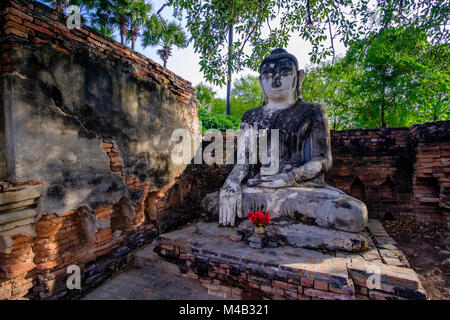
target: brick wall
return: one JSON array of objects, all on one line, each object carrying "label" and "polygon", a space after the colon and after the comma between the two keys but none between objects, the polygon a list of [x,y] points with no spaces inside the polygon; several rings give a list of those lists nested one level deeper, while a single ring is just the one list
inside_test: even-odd
[{"label": "brick wall", "polygon": [[109,40],[88,27],[84,26],[80,29],[67,29],[66,24],[66,16],[51,9],[43,4],[29,0],[5,0],[0,3],[2,25],[1,32],[1,46],[0,51],[2,72],[11,72],[15,70],[10,54],[10,50],[14,43],[35,43],[48,45],[59,51],[68,53],[78,50],[82,47],[91,49],[105,57],[118,59],[116,63],[132,65],[136,76],[152,79],[175,94],[180,103],[187,104],[195,94],[195,90],[189,82],[179,77],[172,72],[144,56],[117,42]]},{"label": "brick wall", "polygon": [[[12,172],[25,180],[38,180],[45,186],[40,202],[40,217],[36,222],[35,235],[13,234],[7,253],[0,253],[0,299],[52,299],[77,297],[109,278],[131,262],[134,250],[152,241],[159,232],[158,227],[167,230],[184,223],[196,215],[193,210],[178,210],[183,203],[193,206],[195,193],[191,186],[195,179],[190,169],[166,167],[154,169],[148,163],[142,168],[143,161],[153,158],[162,163],[166,157],[162,154],[170,148],[162,142],[165,150],[156,149],[136,133],[137,127],[145,139],[163,139],[171,136],[155,124],[154,117],[169,133],[173,128],[185,127],[191,131],[197,119],[195,90],[190,83],[142,55],[118,43],[107,39],[88,28],[68,30],[65,24],[65,17],[42,4],[28,0],[13,0],[0,2],[0,76],[2,92],[0,103],[0,157],[0,181],[0,193],[13,191]],[[3,113],[9,106],[13,112],[10,126],[16,129],[19,143],[15,145],[14,161],[20,169],[6,167],[6,145],[15,144],[14,139],[6,140]],[[81,290],[69,290],[66,283],[69,278],[68,266],[79,266],[81,274]],[[50,165],[48,146],[62,150],[56,161],[43,177],[35,170]],[[80,83],[61,71],[66,61],[83,74]],[[81,189],[87,186],[92,187],[92,202],[75,203],[62,210],[60,204],[86,199],[86,194]],[[130,109],[126,99],[122,101],[112,98],[110,105],[101,98],[113,95],[112,89],[129,98],[136,109]],[[50,205],[50,200],[62,190],[67,194],[72,193],[76,198],[62,198],[57,206]],[[86,86],[80,92],[89,92],[81,103],[75,101],[81,96],[74,93],[76,83]],[[95,115],[106,123],[102,131],[100,122],[82,123]],[[51,179],[62,175],[73,180],[65,185]],[[107,131],[116,124],[121,132],[115,136]],[[101,192],[93,190],[104,182],[111,184]],[[76,114],[90,104],[91,114]],[[119,86],[101,87],[105,83],[112,83],[120,79]],[[82,108],[71,114],[70,109],[78,104]],[[137,124],[129,123],[135,115],[138,111]],[[34,166],[26,162],[29,156],[34,157]],[[30,128],[41,128],[40,133],[31,133]],[[67,157],[70,153],[76,162],[69,163]],[[68,142],[59,139],[65,136],[71,136]],[[30,117],[22,122],[24,112]],[[51,127],[60,120],[61,126]],[[149,126],[153,131],[143,131]],[[99,88],[92,91],[93,84]],[[102,159],[96,168],[97,159]],[[166,174],[168,179],[159,179]],[[0,207],[10,205],[0,203]]]},{"label": "brick wall", "polygon": [[[49,212],[37,221],[35,238],[20,234],[14,235],[10,252],[0,254],[0,299],[17,299],[25,296],[33,298],[48,299],[75,297],[97,285],[117,272],[131,261],[133,250],[151,241],[157,234],[175,228],[200,215],[199,204],[205,194],[219,189],[232,167],[226,166],[190,165],[164,186],[158,186],[150,179],[142,179],[127,167],[128,157],[113,138],[101,137],[97,147],[109,158],[109,169],[131,192],[138,192],[138,197],[133,203],[126,197],[91,207],[77,206],[65,211]],[[449,224],[449,195],[450,121],[405,128],[374,130],[351,130],[332,133],[334,167],[327,177],[329,183],[365,201],[372,217],[384,217],[389,214],[397,217],[410,216],[422,221],[430,221]],[[23,0],[8,0],[0,3],[1,24],[0,33],[1,76],[21,77],[21,66],[14,61],[13,53],[17,46],[31,46],[35,48],[50,48],[56,52],[73,55],[82,52],[107,60],[113,66],[124,72],[132,71],[132,76],[157,83],[163,96],[172,95],[180,106],[192,104],[196,93],[189,83],[142,55],[104,38],[88,28],[68,30],[65,25],[65,18],[42,4]],[[66,281],[69,276],[66,271],[69,265],[77,265],[81,268],[82,290],[67,290]],[[188,112],[182,111],[182,116],[187,118]],[[9,191],[2,187],[1,193]]]},{"label": "brick wall", "polygon": [[[419,125],[415,125],[409,128],[362,129],[337,131],[331,131],[331,135],[333,166],[325,178],[328,183],[365,202],[368,207],[370,218],[397,218],[410,217],[422,222],[448,223],[450,211],[449,201],[450,171],[450,120]],[[199,171],[207,170],[209,174],[204,174],[201,185],[202,191],[207,192],[217,191],[221,186],[232,168],[231,166],[213,166],[205,167]]]},{"label": "brick wall", "polygon": [[367,204],[370,216],[378,218],[391,217],[399,218],[406,217],[411,217],[419,221],[444,224],[448,223],[450,211],[448,195],[450,178],[449,172],[450,128],[450,121],[439,122],[413,126],[409,128],[390,128],[375,130],[349,130],[332,132],[333,167],[326,178],[330,184],[362,200]]}]

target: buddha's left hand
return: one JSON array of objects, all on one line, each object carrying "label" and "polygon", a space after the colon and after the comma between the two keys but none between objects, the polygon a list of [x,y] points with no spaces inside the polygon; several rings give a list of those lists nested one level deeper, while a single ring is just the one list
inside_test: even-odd
[{"label": "buddha's left hand", "polygon": [[247,185],[250,187],[258,187],[277,188],[293,186],[295,185],[295,181],[292,174],[290,173],[282,173],[273,175],[266,176],[262,176],[258,178],[252,179],[247,180]]}]

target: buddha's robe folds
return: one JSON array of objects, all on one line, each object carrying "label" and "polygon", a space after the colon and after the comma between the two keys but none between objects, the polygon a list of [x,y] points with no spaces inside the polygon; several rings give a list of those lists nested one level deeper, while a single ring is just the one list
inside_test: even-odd
[{"label": "buddha's robe folds", "polygon": [[[270,150],[270,129],[279,129],[279,168],[278,173],[285,173],[292,172],[297,182],[295,186],[276,188],[250,187],[245,184],[247,180],[243,180],[242,191],[242,209],[245,217],[248,212],[257,210],[269,212],[273,220],[283,216],[325,227],[352,232],[359,232],[367,225],[367,209],[364,203],[325,183],[324,174],[331,166],[331,148],[328,121],[324,108],[320,105],[298,101],[293,105],[286,109],[275,111],[271,116],[267,116],[260,107],[247,111],[242,118],[242,128],[268,129],[268,146],[266,150]],[[248,178],[257,178],[260,174],[261,164],[252,165]],[[320,170],[298,170],[301,166],[312,161],[318,165]],[[269,162],[263,166],[270,166]]]}]

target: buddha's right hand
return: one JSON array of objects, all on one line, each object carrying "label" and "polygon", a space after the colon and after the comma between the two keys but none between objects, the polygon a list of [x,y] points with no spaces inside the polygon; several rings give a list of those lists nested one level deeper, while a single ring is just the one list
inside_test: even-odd
[{"label": "buddha's right hand", "polygon": [[219,206],[219,223],[225,226],[229,225],[234,227],[236,215],[239,217],[243,217],[241,208],[242,202],[242,192],[240,184],[231,182],[226,182],[220,191]]}]

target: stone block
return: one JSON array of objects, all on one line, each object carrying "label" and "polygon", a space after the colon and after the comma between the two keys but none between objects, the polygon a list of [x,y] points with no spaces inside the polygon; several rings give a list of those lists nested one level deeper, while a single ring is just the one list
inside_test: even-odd
[{"label": "stone block", "polygon": [[21,190],[15,191],[9,191],[0,193],[0,205],[4,205],[8,204],[13,203],[24,201],[31,199],[39,198],[41,194],[43,189],[43,185],[36,185],[34,186],[28,186],[25,188]]},{"label": "stone block", "polygon": [[304,294],[313,298],[318,298],[328,300],[354,300],[354,296],[345,295],[337,293],[325,291],[318,290],[310,288],[305,288],[304,290]]}]

